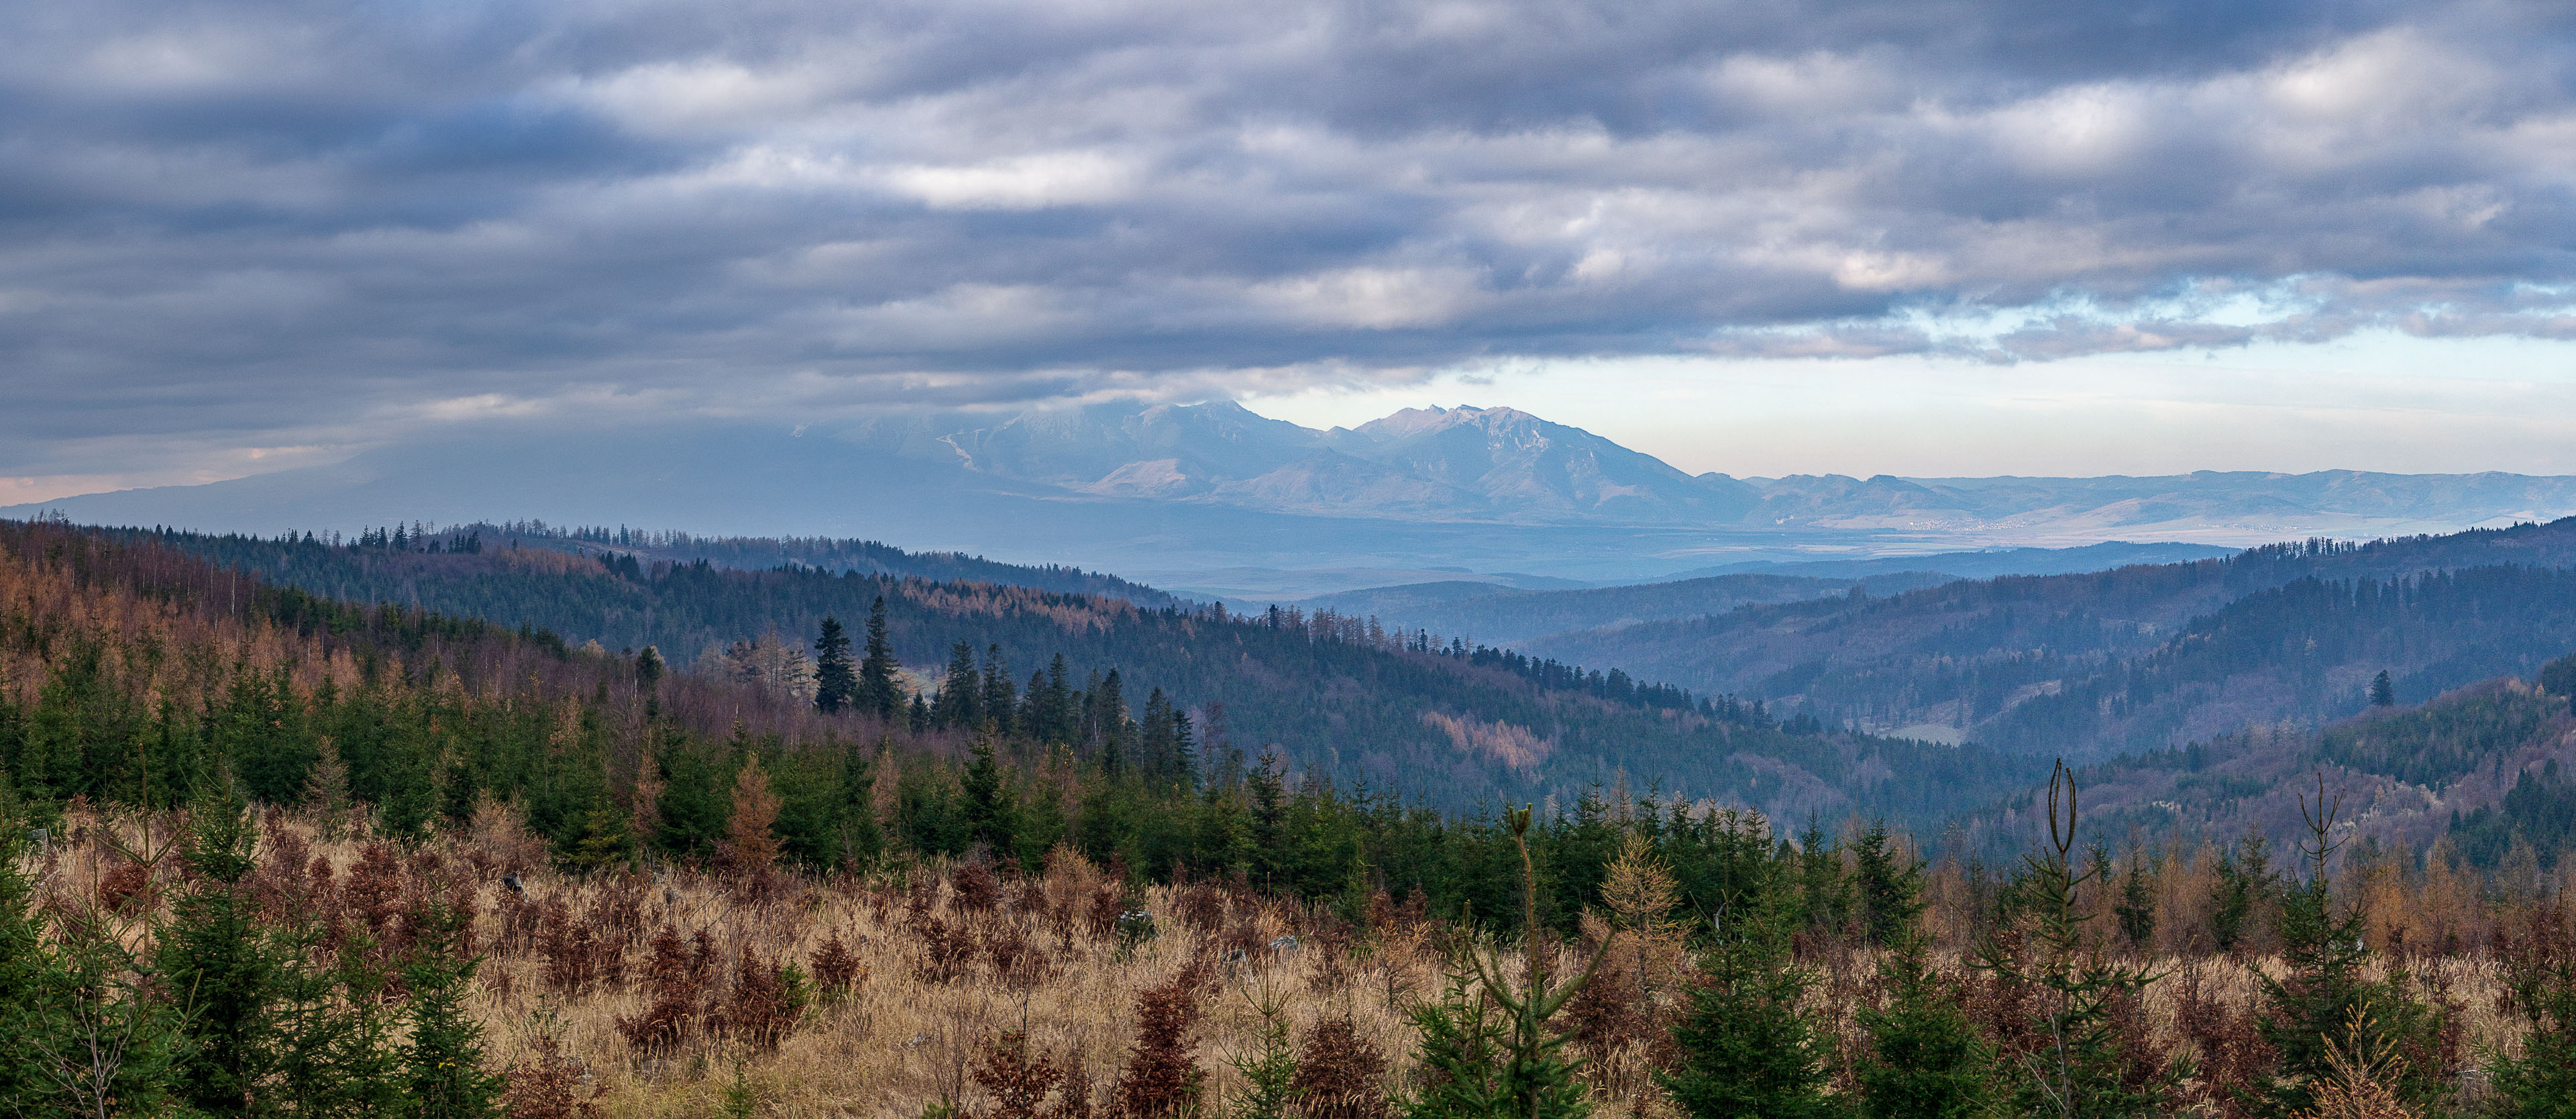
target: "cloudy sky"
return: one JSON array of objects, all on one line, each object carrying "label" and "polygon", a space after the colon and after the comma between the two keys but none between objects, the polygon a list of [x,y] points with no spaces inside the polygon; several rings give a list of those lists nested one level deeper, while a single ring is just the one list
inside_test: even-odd
[{"label": "cloudy sky", "polygon": [[0,501],[272,469],[461,425],[607,423],[699,416],[804,424],[886,408],[1229,394],[1301,422],[1350,422],[1403,403],[1511,404],[1598,430],[1696,470],[1962,473],[2352,467],[2576,472],[2576,11],[2563,4],[1746,0],[1508,3],[1469,0],[1004,2],[91,0],[13,6],[0,76]]}]

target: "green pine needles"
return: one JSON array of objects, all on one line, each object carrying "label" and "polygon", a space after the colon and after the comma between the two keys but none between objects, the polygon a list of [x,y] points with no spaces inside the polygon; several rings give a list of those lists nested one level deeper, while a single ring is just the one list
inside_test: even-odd
[{"label": "green pine needles", "polygon": [[1658,1076],[1677,1104],[1695,1119],[1821,1119],[1842,1114],[1838,1101],[1828,1095],[1833,1043],[1797,1005],[1816,977],[1790,959],[1790,911],[1780,891],[1770,891],[1742,919],[1718,924],[1715,943],[1703,957],[1704,980],[1692,991],[1688,1014],[1673,1030],[1682,1057],[1675,1068]]},{"label": "green pine needles", "polygon": [[2493,1113],[2500,1119],[2576,1119],[2576,940],[2565,914],[2553,907],[2534,910],[2505,957],[2506,974],[2514,1005],[2529,1027],[2518,1056],[2493,1051],[2483,1055],[2498,1102]]},{"label": "green pine needles", "polygon": [[1442,998],[1415,1006],[1409,1016],[1421,1034],[1424,1088],[1406,1107],[1407,1119],[1581,1119],[1591,1113],[1587,1088],[1576,1079],[1577,1062],[1562,1053],[1569,1039],[1549,1023],[1594,976],[1608,949],[1607,939],[1577,976],[1551,984],[1537,940],[1537,877],[1526,840],[1533,810],[1527,806],[1504,813],[1521,861],[1526,977],[1513,984],[1500,958],[1471,946],[1461,951],[1450,972]]},{"label": "green pine needles", "polygon": [[2279,1055],[2279,1071],[2254,1102],[2263,1115],[2287,1116],[2315,1108],[2323,1084],[2352,1078],[2354,1054],[2392,1057],[2366,1070],[2401,1100],[2419,1106],[2433,1102],[2447,1090],[2431,1056],[2440,1027],[2439,1014],[2414,995],[2403,959],[2396,960],[2384,979],[2373,981],[2364,977],[2371,955],[2364,940],[2365,912],[2354,904],[2338,917],[2328,875],[2329,858],[2339,844],[2332,838],[2341,803],[2340,793],[2329,798],[2320,773],[2314,800],[2303,794],[2299,801],[2310,838],[2300,846],[2309,879],[2284,891],[2276,927],[2285,974],[2277,978],[2257,971],[2263,1005],[2257,1031]]},{"label": "green pine needles", "polygon": [[1994,937],[1981,947],[1976,965],[2003,983],[2027,991],[2033,1012],[2023,1027],[2035,1044],[2018,1055],[2012,1105],[2019,1114],[2074,1119],[2124,1119],[2162,1114],[2179,1074],[2172,1068],[2150,1078],[2133,1075],[2143,1055],[2132,1052],[2117,1020],[2160,975],[2113,959],[2079,902],[2082,891],[2108,888],[2099,860],[2079,871],[2072,857],[2080,821],[2078,790],[2073,775],[2060,761],[2054,769],[2046,798],[2051,843],[2040,853],[2025,856],[2019,890],[2025,906],[2021,937]]},{"label": "green pine needles", "polygon": [[1881,982],[1889,993],[1886,1007],[1862,1007],[1855,1016],[1871,1040],[1872,1054],[1856,1073],[1862,1096],[1860,1114],[1866,1119],[1974,1119],[1991,1115],[2001,1099],[1996,1077],[1997,1048],[1980,1035],[1947,986],[1932,971],[1923,939],[1909,935],[1880,965]]}]

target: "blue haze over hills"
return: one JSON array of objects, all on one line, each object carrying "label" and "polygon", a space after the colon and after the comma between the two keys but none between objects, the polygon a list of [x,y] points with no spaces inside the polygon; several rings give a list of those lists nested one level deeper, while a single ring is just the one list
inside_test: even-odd
[{"label": "blue haze over hills", "polygon": [[[568,524],[628,524],[722,534],[866,537],[913,549],[964,550],[1015,563],[1073,563],[1213,596],[1247,591],[1285,600],[1372,586],[1439,581],[1442,570],[1524,589],[1750,572],[1853,578],[1927,567],[1966,578],[2193,558],[2255,543],[2308,536],[2379,537],[2548,519],[2576,511],[2576,477],[2215,472],[2165,477],[1953,478],[1692,475],[1608,439],[1508,408],[1409,409],[1358,427],[1318,431],[1220,403],[896,414],[835,431],[713,424],[542,432],[494,426],[378,446],[340,463],[201,485],[112,492],[0,509],[0,517],[58,512],[76,521],[261,532],[533,518]],[[2109,541],[2163,543],[2163,550],[1997,553],[1994,549],[2084,547]]]}]

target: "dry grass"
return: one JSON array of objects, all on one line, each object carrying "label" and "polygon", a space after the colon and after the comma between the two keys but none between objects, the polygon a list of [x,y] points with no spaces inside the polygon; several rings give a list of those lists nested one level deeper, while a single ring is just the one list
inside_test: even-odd
[{"label": "dry grass", "polygon": [[[1327,1021],[1351,1024],[1329,1043],[1383,1056],[1382,1090],[1402,1092],[1414,1041],[1404,1010],[1438,988],[1452,931],[1386,903],[1365,938],[1322,911],[1210,883],[1128,892],[1106,872],[1061,850],[1041,875],[924,864],[868,879],[686,870],[575,878],[543,868],[543,848],[498,810],[401,864],[402,887],[387,895],[384,849],[361,834],[322,839],[311,821],[270,816],[258,889],[353,913],[391,913],[433,881],[471,899],[482,965],[472,1007],[485,1025],[489,1065],[516,1071],[525,1115],[696,1116],[723,1114],[727,1090],[747,1088],[762,1115],[904,1117],[945,1102],[970,1115],[996,1114],[987,1054],[1006,1034],[1023,1035],[1027,1067],[1042,1059],[1104,1108],[1136,1045],[1140,993],[1190,980],[1199,1014],[1188,1040],[1208,1104],[1228,1098],[1243,1082],[1226,1059],[1253,1050],[1263,1023],[1256,1002],[1280,996],[1301,1045]],[[1604,998],[1574,1005],[1573,1023],[1605,1058],[1590,1070],[1606,1114],[1669,1114],[1650,1075],[1688,975],[1686,955],[1660,937],[1611,955]],[[2244,960],[2206,957],[2177,961],[2143,1006],[2145,1028],[2160,1050],[2203,1049],[2256,1002],[2257,982]],[[34,860],[42,903],[86,906],[121,897],[143,906],[176,883],[174,866],[138,876],[85,813],[50,854]],[[2455,1010],[2457,1054],[2516,1044],[2496,960],[2480,954],[2415,957],[2417,980]],[[1813,1000],[1854,1052],[1853,1006],[1878,997],[1874,960],[1860,952],[1823,952]],[[790,964],[814,985],[813,1002],[790,1021],[757,1000]],[[1151,912],[1158,932],[1138,943],[1121,936],[1116,915],[1134,905]],[[675,1029],[654,1035],[642,1026],[675,988],[683,993]],[[127,822],[111,825],[130,849],[141,835]],[[2358,1097],[2338,1114],[2376,1114]],[[303,863],[303,882],[284,876],[287,862]],[[1293,950],[1271,951],[1280,936],[1296,937]],[[502,884],[515,871],[523,894]]]}]

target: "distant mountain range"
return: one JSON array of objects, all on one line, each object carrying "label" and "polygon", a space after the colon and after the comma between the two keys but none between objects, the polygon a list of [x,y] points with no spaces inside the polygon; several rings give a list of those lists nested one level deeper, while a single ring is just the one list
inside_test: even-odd
[{"label": "distant mountain range", "polygon": [[97,494],[0,509],[9,518],[57,510],[79,521],[254,531],[521,517],[751,535],[868,537],[912,548],[1125,571],[1208,572],[1231,568],[1461,568],[1593,581],[1632,581],[1692,569],[1741,574],[1747,564],[1894,557],[1995,547],[2090,545],[2112,539],[2236,546],[2315,535],[2356,539],[2545,520],[2576,511],[2576,477],[2213,472],[2161,477],[1938,479],[1692,475],[1606,438],[1509,408],[1409,409],[1357,427],[1317,431],[1219,402],[889,415],[830,432],[713,425],[575,433],[488,429],[375,448],[342,463],[202,485]]}]

